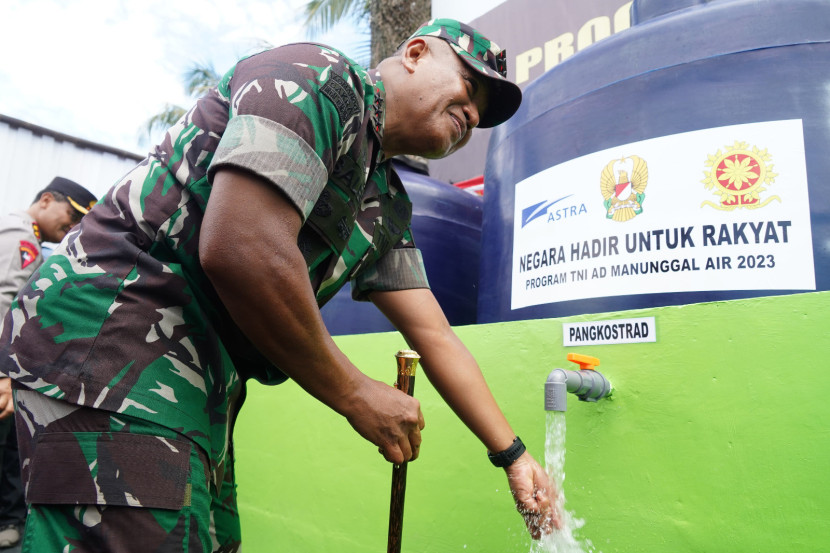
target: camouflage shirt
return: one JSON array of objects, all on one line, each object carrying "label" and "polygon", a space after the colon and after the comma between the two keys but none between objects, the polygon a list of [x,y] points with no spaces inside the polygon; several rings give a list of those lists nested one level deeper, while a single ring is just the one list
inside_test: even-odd
[{"label": "camouflage shirt", "polygon": [[209,453],[215,478],[221,478],[234,414],[248,376],[273,384],[286,378],[262,357],[232,322],[198,261],[199,234],[215,171],[226,166],[250,170],[280,189],[302,215],[303,226],[297,243],[307,261],[310,281],[321,305],[350,279],[355,297],[362,300],[369,291],[427,287],[423,265],[410,233],[411,206],[403,187],[380,148],[384,124],[384,89],[379,73],[364,70],[337,51],[318,45],[298,44],[270,50],[242,60],[170,130],[155,152],[120,180],[68,236],[21,293],[5,320],[0,339],[0,370],[22,386],[68,402],[151,420],[188,436]]}]

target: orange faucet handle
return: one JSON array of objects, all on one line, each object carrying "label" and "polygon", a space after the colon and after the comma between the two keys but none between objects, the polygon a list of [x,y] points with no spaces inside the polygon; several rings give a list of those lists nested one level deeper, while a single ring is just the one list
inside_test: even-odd
[{"label": "orange faucet handle", "polygon": [[600,360],[594,357],[586,355],[573,353],[568,353],[567,356],[568,361],[571,361],[578,364],[580,366],[580,370],[594,370],[595,367],[600,365]]}]

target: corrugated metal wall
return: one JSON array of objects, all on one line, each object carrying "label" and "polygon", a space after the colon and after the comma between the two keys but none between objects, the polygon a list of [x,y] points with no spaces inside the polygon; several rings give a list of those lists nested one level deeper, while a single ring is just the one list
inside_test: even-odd
[{"label": "corrugated metal wall", "polygon": [[139,155],[63,134],[0,114],[0,214],[27,208],[32,202],[37,192],[45,188],[54,176],[62,176],[76,181],[100,197],[124,174],[141,159]]}]

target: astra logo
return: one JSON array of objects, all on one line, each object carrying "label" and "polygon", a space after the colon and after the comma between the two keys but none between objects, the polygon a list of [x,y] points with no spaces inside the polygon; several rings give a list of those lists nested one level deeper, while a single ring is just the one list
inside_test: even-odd
[{"label": "astra logo", "polygon": [[[569,216],[575,216],[588,212],[584,204],[574,205],[563,205],[559,203],[574,195],[572,194],[554,200],[546,200],[530,206],[522,210],[522,223],[521,227],[523,228],[532,221],[543,216],[547,216],[548,222],[558,221]],[[550,209],[555,206],[555,209]]]}]

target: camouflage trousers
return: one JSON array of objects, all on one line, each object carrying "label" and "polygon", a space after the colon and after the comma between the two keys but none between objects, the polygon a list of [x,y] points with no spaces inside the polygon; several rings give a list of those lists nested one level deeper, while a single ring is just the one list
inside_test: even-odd
[{"label": "camouflage trousers", "polygon": [[129,416],[72,405],[23,388],[15,391],[17,425],[22,474],[28,507],[22,553],[152,553],[231,553],[240,551],[241,537],[232,464],[225,472],[225,478],[219,490],[210,481],[208,460],[203,450],[176,432],[156,424]]}]

